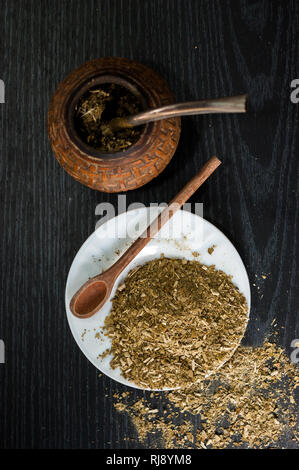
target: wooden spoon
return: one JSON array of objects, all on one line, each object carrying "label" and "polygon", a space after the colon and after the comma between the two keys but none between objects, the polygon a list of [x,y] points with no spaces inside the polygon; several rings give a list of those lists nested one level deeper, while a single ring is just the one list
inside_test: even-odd
[{"label": "wooden spoon", "polygon": [[101,274],[89,279],[73,296],[70,303],[70,310],[77,318],[88,318],[95,314],[106,302],[119,275],[124,269],[136,256],[142,249],[158,232],[162,227],[173,215],[195,192],[222,162],[216,157],[212,157],[203,167],[196,176],[194,176],[161,213],[157,217],[118,260],[107,270]]}]

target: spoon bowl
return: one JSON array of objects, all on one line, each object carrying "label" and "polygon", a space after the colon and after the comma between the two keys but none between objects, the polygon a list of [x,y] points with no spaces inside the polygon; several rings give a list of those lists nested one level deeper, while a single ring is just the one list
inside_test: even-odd
[{"label": "spoon bowl", "polygon": [[111,287],[100,275],[91,279],[84,284],[74,296],[71,301],[70,306],[72,313],[76,316],[80,318],[88,318],[95,314],[105,303],[109,296],[111,291]]}]

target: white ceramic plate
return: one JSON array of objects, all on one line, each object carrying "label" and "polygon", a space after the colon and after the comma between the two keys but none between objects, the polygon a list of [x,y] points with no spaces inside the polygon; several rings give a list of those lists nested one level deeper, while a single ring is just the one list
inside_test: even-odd
[{"label": "white ceramic plate", "polygon": [[[140,388],[122,377],[119,368],[112,370],[110,366],[111,354],[102,359],[98,356],[111,346],[110,339],[102,334],[105,317],[109,314],[112,299],[116,289],[122,282],[128,272],[136,266],[158,257],[163,253],[167,257],[178,258],[195,259],[206,265],[212,265],[228,274],[233,276],[232,280],[246,298],[250,311],[250,289],[249,280],[243,263],[237,251],[224,234],[213,225],[197,215],[187,211],[178,211],[173,217],[136,257],[119,277],[109,300],[101,310],[92,317],[87,319],[80,319],[72,315],[69,308],[70,301],[75,292],[90,278],[105,270],[115,262],[134,240],[157,215],[161,208],[153,207],[149,208],[141,208],[123,213],[100,226],[85,242],[77,253],[71,266],[67,280],[65,296],[67,318],[74,338],[84,354],[99,370],[120,383],[136,388]],[[211,256],[208,252],[208,248],[215,244],[215,248]]]}]

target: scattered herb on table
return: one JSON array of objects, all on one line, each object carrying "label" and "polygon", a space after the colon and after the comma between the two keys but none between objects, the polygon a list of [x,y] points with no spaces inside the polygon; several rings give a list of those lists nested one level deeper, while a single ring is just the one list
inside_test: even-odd
[{"label": "scattered herb on table", "polygon": [[[272,448],[281,448],[286,437],[292,448],[299,448],[298,392],[299,388],[298,366],[292,363],[282,348],[267,340],[261,347],[249,347],[239,346],[230,360],[216,373],[199,383],[186,388],[169,392],[148,392],[136,399],[136,392],[114,395],[116,409],[121,412],[126,412],[135,426],[139,442],[152,448]],[[150,413],[158,408],[158,413]]]}]

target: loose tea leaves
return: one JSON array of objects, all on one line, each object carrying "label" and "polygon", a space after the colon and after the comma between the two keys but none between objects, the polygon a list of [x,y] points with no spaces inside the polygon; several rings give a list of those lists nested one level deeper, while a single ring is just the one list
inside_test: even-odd
[{"label": "loose tea leaves", "polygon": [[[153,448],[232,448],[237,447],[254,448],[285,447],[285,439],[289,442],[290,447],[299,448],[298,407],[299,377],[295,366],[286,355],[283,349],[273,343],[266,341],[262,347],[249,347],[239,346],[230,360],[217,372],[198,384],[182,389],[169,392],[151,393],[136,400],[135,394],[115,395],[115,407],[118,411],[127,413],[135,426],[139,442]],[[153,409],[160,412],[152,414]]]},{"label": "loose tea leaves", "polygon": [[155,389],[180,387],[202,380],[204,376],[213,372],[229,358],[240,342],[246,326],[248,310],[245,297],[232,282],[228,275],[212,266],[205,266],[196,261],[177,259],[159,258],[140,266],[130,272],[113,299],[111,312],[105,321],[106,334],[111,338],[113,358],[110,363],[112,368],[120,367],[123,376],[141,387]]},{"label": "loose tea leaves", "polygon": [[113,118],[127,116],[135,114],[142,110],[141,103],[135,95],[122,86],[113,84],[104,84],[99,87],[89,90],[80,100],[76,108],[75,115],[75,126],[78,133],[83,141],[94,148],[103,152],[117,152],[125,150],[138,140],[142,131],[140,127],[121,130],[113,133],[106,133],[107,125]]}]

